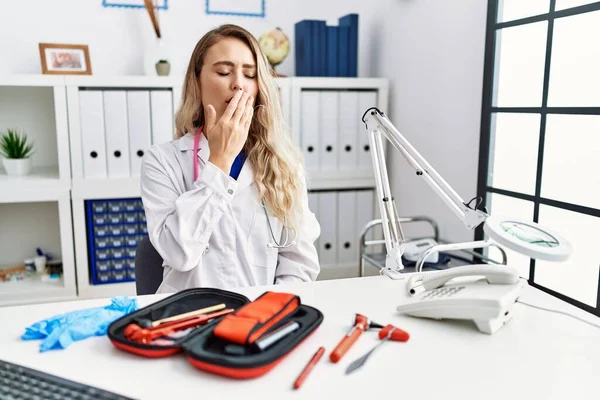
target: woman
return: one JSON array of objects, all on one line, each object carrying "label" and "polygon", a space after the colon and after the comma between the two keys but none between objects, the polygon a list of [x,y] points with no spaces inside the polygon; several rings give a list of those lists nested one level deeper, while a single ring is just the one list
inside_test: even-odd
[{"label": "woman", "polygon": [[284,124],[278,91],[271,69],[255,38],[241,27],[225,25],[207,33],[198,43],[192,54],[183,86],[181,106],[176,115],[177,140],[153,146],[144,158],[141,177],[141,192],[146,214],[150,241],[164,260],[163,281],[157,293],[172,292],[194,287],[234,288],[243,286],[264,285],[288,281],[311,281],[316,279],[320,269],[314,242],[320,234],[320,227],[313,213],[309,210],[301,152],[294,146]]}]

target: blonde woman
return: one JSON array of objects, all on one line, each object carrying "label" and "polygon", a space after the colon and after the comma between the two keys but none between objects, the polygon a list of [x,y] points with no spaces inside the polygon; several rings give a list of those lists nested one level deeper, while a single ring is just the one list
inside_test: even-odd
[{"label": "blonde woman", "polygon": [[255,38],[245,30],[235,25],[224,25],[203,35],[194,49],[184,81],[181,106],[176,115],[176,140],[153,146],[144,158],[141,179],[142,198],[146,214],[150,241],[163,259],[163,280],[157,293],[168,293],[194,287],[230,288],[278,283],[286,281],[312,281],[317,278],[320,268],[314,243],[320,233],[320,227],[313,213],[309,210],[301,152],[292,142],[284,124],[277,86],[268,63]]}]

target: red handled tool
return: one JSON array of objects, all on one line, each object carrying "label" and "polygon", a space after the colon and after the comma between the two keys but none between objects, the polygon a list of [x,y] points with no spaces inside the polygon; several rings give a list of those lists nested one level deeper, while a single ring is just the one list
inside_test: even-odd
[{"label": "red handled tool", "polygon": [[129,324],[125,329],[125,337],[129,340],[147,344],[153,340],[160,337],[165,336],[179,330],[181,330],[205,324],[210,320],[230,313],[234,311],[234,309],[227,309],[209,314],[205,314],[177,321],[162,324],[156,327],[148,328],[143,328],[135,324]]},{"label": "red handled tool", "polygon": [[346,370],[346,375],[356,370],[362,366],[373,352],[377,348],[383,343],[387,340],[407,342],[409,339],[410,335],[406,332],[388,323],[384,328],[380,330],[378,335],[381,341],[376,345],[368,352],[364,355],[354,361],[348,366]]}]

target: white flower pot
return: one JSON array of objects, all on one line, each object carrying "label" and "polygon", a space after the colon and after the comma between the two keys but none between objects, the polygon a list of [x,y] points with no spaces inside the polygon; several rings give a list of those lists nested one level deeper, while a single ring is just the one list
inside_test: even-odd
[{"label": "white flower pot", "polygon": [[17,176],[22,176],[27,175],[31,171],[32,165],[32,158],[18,159],[13,159],[3,158],[3,165],[5,170],[8,175]]},{"label": "white flower pot", "polygon": [[156,67],[156,64],[159,60],[164,59],[169,60],[170,58],[168,50],[166,46],[161,39],[155,38],[148,44],[145,50],[144,57],[144,71],[146,75],[151,76],[157,76],[158,74]]}]

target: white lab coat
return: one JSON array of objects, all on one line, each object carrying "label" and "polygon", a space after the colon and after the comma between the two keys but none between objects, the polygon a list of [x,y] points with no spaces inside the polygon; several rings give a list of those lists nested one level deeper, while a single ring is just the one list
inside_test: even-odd
[{"label": "white lab coat", "polygon": [[[293,245],[282,249],[267,247],[273,241],[255,184],[251,162],[246,159],[237,181],[209,162],[209,148],[207,139],[202,134],[200,142],[198,179],[194,182],[193,150],[194,136],[189,133],[180,139],[153,146],[144,157],[141,175],[141,191],[147,222],[150,241],[163,259],[163,281],[156,293],[167,293],[195,287],[230,288],[278,283],[284,281],[311,281],[316,279],[320,270],[317,252],[314,243],[320,234],[320,226],[314,214],[309,210],[307,191],[303,191],[303,213],[297,230],[298,234]],[[275,238],[281,243],[283,227],[279,219],[269,214]]]}]

